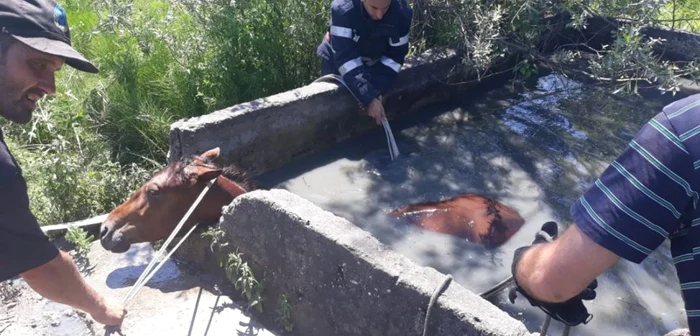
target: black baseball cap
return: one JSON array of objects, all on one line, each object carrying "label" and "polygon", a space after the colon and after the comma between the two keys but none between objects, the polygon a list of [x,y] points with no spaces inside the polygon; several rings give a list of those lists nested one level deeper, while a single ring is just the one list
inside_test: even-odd
[{"label": "black baseball cap", "polygon": [[32,48],[42,52],[64,58],[67,65],[79,70],[91,73],[98,73],[98,69],[82,55],[73,48],[71,44],[70,30],[68,24],[67,15],[63,7],[54,0],[0,0],[0,33],[9,35]]}]

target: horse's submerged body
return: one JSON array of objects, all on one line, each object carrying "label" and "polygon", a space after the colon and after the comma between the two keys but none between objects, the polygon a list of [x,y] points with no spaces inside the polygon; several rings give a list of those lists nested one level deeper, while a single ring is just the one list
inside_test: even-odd
[{"label": "horse's submerged body", "polygon": [[474,193],[468,193],[438,202],[430,202],[413,204],[390,212],[391,216],[405,219],[408,223],[419,226],[427,230],[452,235],[472,242],[489,246],[499,246],[506,242],[521,228],[525,221],[514,209],[487,197]]},{"label": "horse's submerged body", "polygon": [[[103,248],[116,253],[126,252],[133,243],[157,241],[166,238],[172,232],[210,180],[217,179],[183,226],[182,230],[187,230],[197,223],[208,224],[219,220],[223,207],[230,204],[233,199],[248,192],[260,188],[256,183],[245,178],[245,174],[233,167],[223,168],[213,162],[219,155],[219,149],[215,148],[197,156],[188,157],[172,163],[155,173],[153,177],[110,213],[101,228],[100,237]],[[470,193],[439,202],[414,204],[392,211],[387,215],[405,219],[427,230],[453,235],[475,243],[493,246],[501,245],[506,241],[523,225],[524,221],[516,211],[505,205],[478,194]]]}]

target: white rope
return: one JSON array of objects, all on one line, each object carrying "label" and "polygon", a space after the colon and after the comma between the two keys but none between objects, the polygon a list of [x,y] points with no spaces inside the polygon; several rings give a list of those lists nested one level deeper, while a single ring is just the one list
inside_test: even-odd
[{"label": "white rope", "polygon": [[166,248],[181,229],[184,224],[190,216],[193,211],[200,202],[206,193],[215,182],[218,177],[208,182],[207,186],[203,190],[173,231],[143,272],[123,301],[124,307],[131,300],[145,283],[152,278],[152,277],[189,235],[197,226],[196,223],[190,230],[170,252],[162,262],[151,272],[151,270]]},{"label": "white rope", "polygon": [[429,320],[432,310],[438,299],[438,298],[443,291],[447,289],[448,285],[450,284],[454,277],[449,273],[443,280],[442,284],[439,287],[435,289],[430,299],[426,312],[424,323],[424,327],[422,336],[428,336],[428,326]]},{"label": "white rope", "polygon": [[397,146],[387,119],[384,117],[382,121],[382,124],[384,127],[387,138],[387,142],[389,143],[389,147],[390,155],[393,161],[400,154]]},{"label": "white rope", "polygon": [[[394,160],[398,157],[400,153],[396,144],[394,137],[387,119],[384,117],[382,121],[382,124],[384,128],[389,148],[390,155],[392,160]],[[342,77],[335,74],[327,74],[327,75],[320,77],[312,82],[322,82],[329,78],[333,79],[342,84],[352,94],[355,99],[359,101],[352,91],[348,88]]]},{"label": "white rope", "polygon": [[[128,303],[138,292],[157,272],[195,229],[199,223],[196,223],[183,237],[158,265],[155,269],[151,270],[166,248],[181,229],[184,224],[210,188],[216,181],[218,177],[209,181],[203,190],[195,201],[190,207],[187,213],[183,217],[171,234],[148,265],[125,298],[123,299],[122,304],[126,307]],[[117,333],[118,335],[122,335],[120,328],[112,326],[105,326],[105,336],[109,336],[113,333]]]},{"label": "white rope", "polygon": [[[180,246],[194,230],[195,230],[199,223],[196,223],[175,246],[157,266],[149,273],[147,277],[143,279],[140,283],[136,283],[132,289],[133,294],[125,298],[123,302],[124,305],[133,298],[140,289],[151,279],[166,262],[171,256]],[[142,275],[147,273],[143,272]],[[155,257],[153,260],[157,260]]]}]

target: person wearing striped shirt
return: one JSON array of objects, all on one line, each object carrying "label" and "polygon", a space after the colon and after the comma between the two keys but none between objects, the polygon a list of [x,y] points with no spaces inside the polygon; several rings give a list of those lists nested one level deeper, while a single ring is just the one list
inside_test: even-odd
[{"label": "person wearing striped shirt", "polygon": [[317,49],[317,53],[322,59],[321,76],[332,74],[340,75],[348,88],[368,114],[380,125],[385,116],[382,98],[394,83],[408,53],[409,35],[413,12],[405,0],[333,0],[331,5],[330,22],[329,28]]},{"label": "person wearing striped shirt", "polygon": [[700,211],[698,204],[700,185],[700,93],[677,100],[668,105],[642,127],[624,150],[604,171],[594,183],[570,208],[573,222],[556,240],[556,228],[545,225],[532,245],[515,250],[512,271],[516,285],[511,294],[511,302],[518,292],[555,319],[571,325],[586,323],[590,317],[582,301],[595,298],[596,278],[622,258],[639,264],[667,239],[671,241],[671,253],[680,284],[690,334],[700,335]]}]

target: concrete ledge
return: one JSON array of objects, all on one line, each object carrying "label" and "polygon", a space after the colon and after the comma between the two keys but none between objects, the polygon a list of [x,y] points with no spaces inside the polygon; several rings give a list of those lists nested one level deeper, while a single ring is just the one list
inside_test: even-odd
[{"label": "concrete ledge", "polygon": [[44,233],[50,236],[63,234],[67,232],[68,228],[72,226],[78,228],[85,230],[88,234],[92,234],[96,237],[99,236],[99,232],[101,224],[105,221],[109,214],[102,214],[104,215],[95,216],[87,219],[71,222],[60,224],[49,225],[40,227]]},{"label": "concrete ledge", "polygon": [[[238,197],[223,212],[220,228],[225,232],[225,240],[230,244],[225,251],[211,252],[208,241],[197,235],[184,244],[176,254],[177,258],[208,271],[218,268],[217,260],[237,248],[265,287],[263,320],[274,321],[276,299],[283,293],[287,295],[291,308],[291,321],[294,325],[293,335],[421,335],[427,307],[432,293],[440,287],[446,276],[431,268],[422,267],[380,243],[367,232],[300,197],[283,190],[259,190]],[[531,335],[522,323],[453,281],[442,294],[433,308],[429,323],[429,335]]]},{"label": "concrete ledge", "polygon": [[[221,147],[221,157],[225,164],[234,163],[254,175],[280,166],[297,156],[327,147],[377,126],[365,113],[360,110],[359,105],[346,89],[334,83],[314,83],[299,88],[237,105],[202,116],[178,121],[171,126],[169,160],[177,159],[183,155],[199,153],[217,146]],[[448,84],[462,79],[458,66],[461,58],[453,49],[430,50],[429,52],[407,59],[405,66],[398,76],[395,87],[386,95],[386,111],[389,119],[405,113],[410,113],[426,105],[443,100],[462,89],[464,85]]]}]

